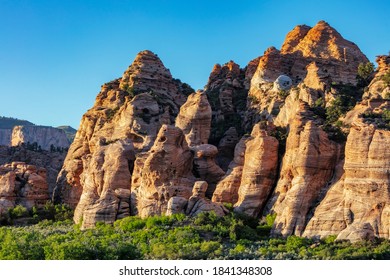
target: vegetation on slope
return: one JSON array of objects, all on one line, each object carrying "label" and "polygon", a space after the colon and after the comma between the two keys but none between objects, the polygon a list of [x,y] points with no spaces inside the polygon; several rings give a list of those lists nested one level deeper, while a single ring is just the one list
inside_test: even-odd
[{"label": "vegetation on slope", "polygon": [[42,221],[35,225],[20,227],[0,227],[0,259],[160,259],[390,259],[390,240],[383,240],[368,241],[351,244],[347,241],[336,241],[332,236],[319,241],[293,236],[283,239],[269,238],[271,226],[275,217],[268,216],[266,220],[260,224],[255,220],[235,214],[230,214],[224,217],[218,217],[213,213],[203,213],[194,218],[189,218],[184,215],[153,217],[142,219],[138,217],[129,217],[116,221],[114,225],[98,224],[95,229],[81,230],[69,220],[55,222],[47,220]]},{"label": "vegetation on slope", "polygon": [[34,124],[30,122],[25,120],[21,120],[16,118],[12,118],[8,117],[0,116],[0,129],[11,129],[15,126],[21,125],[28,126],[34,125]]}]

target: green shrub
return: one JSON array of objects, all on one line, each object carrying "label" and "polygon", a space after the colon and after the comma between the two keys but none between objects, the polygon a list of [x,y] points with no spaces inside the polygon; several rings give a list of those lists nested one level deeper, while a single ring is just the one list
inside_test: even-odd
[{"label": "green shrub", "polygon": [[29,215],[29,211],[25,207],[21,205],[17,205],[16,207],[9,209],[9,213],[11,218],[14,219],[24,217],[28,217]]},{"label": "green shrub", "polygon": [[276,218],[277,213],[276,215],[276,213],[271,213],[273,214],[269,214],[265,217],[266,223],[269,227],[272,227]]},{"label": "green shrub", "polygon": [[360,63],[358,67],[358,72],[357,76],[358,84],[363,87],[369,84],[372,78],[375,67],[373,63],[369,62],[365,63]]},{"label": "green shrub", "polygon": [[280,90],[278,91],[278,95],[281,99],[285,100],[283,99],[286,99],[289,94],[289,90]]},{"label": "green shrub", "polygon": [[381,78],[384,83],[385,83],[386,87],[389,87],[390,85],[390,70],[383,76],[381,77],[383,78]]}]

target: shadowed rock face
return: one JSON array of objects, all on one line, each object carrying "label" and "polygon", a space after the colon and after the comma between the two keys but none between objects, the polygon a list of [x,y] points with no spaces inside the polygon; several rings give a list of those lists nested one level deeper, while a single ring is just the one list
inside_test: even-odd
[{"label": "shadowed rock face", "polygon": [[13,162],[8,164],[0,165],[0,213],[7,212],[8,208],[12,208],[19,204],[29,209],[35,206],[39,208],[44,206],[49,198],[48,186],[46,178],[46,170],[43,168],[38,168],[32,165],[28,165],[23,162]]},{"label": "shadowed rock face", "polygon": [[246,143],[248,141],[248,137],[244,136],[241,139],[235,147],[233,161],[229,165],[228,169],[225,176],[219,181],[213,194],[212,201],[220,203],[228,203],[235,204],[238,200],[238,190],[240,186],[241,182],[242,172],[245,159]]},{"label": "shadowed rock face", "polygon": [[16,147],[12,147],[0,146],[0,165],[8,164],[12,164],[12,162],[23,162],[28,165],[34,166],[38,169],[46,169],[46,177],[48,188],[48,195],[51,197],[55,186],[57,177],[60,170],[62,166],[66,155],[66,151],[57,151],[53,152],[42,150],[44,151],[34,151],[21,146]]}]

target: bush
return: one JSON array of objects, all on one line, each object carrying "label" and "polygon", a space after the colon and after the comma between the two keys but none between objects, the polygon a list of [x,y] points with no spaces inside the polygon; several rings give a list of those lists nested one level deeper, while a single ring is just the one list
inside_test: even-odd
[{"label": "bush", "polygon": [[[390,259],[390,241],[378,239],[372,242],[360,242],[351,244],[347,241],[335,241],[335,237],[331,236],[319,241],[293,236],[283,239],[262,236],[262,241],[255,231],[252,224],[234,214],[218,217],[212,213],[200,215],[203,223],[195,225],[194,221],[199,217],[193,218],[176,215],[169,217],[154,217],[143,219],[136,217],[130,217],[117,221],[112,225],[100,223],[93,229],[81,230],[69,222],[63,222],[43,221],[35,225],[20,227],[0,227],[0,259],[108,259],[112,260],[121,259]],[[265,219],[267,223],[263,225],[268,227],[272,224],[273,216],[269,215]]]},{"label": "bush", "polygon": [[387,88],[388,87],[390,86],[390,70],[383,76],[382,77],[382,81],[384,81],[384,82]]},{"label": "bush", "polygon": [[25,207],[21,205],[17,205],[16,207],[9,209],[9,214],[12,219],[20,218],[24,217],[28,217],[29,215],[29,211]]},{"label": "bush", "polygon": [[358,85],[363,87],[367,86],[370,82],[373,76],[373,71],[374,73],[375,68],[374,64],[370,62],[366,62],[368,63],[360,63],[358,67],[358,73],[357,75]]}]

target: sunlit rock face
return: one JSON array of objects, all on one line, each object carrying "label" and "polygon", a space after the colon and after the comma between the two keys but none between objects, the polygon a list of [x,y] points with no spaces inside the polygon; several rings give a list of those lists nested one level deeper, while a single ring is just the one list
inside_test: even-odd
[{"label": "sunlit rock face", "polygon": [[[181,106],[185,101],[190,88],[178,80],[173,79],[169,71],[155,54],[149,51],[142,51],[136,57],[134,61],[125,72],[121,78],[103,85],[93,107],[84,114],[74,141],[70,147],[62,169],[58,177],[57,184],[54,194],[55,199],[76,208],[75,217],[76,222],[83,220],[84,226],[88,227],[99,221],[112,222],[116,219],[130,214],[130,197],[123,196],[123,193],[131,190],[131,183],[135,160],[138,154],[150,150],[154,143],[160,128],[165,124],[173,124]],[[118,189],[125,190],[120,192],[118,197]]]},{"label": "sunlit rock face", "polygon": [[[390,108],[388,99],[389,89],[386,79],[389,68],[389,56],[379,56],[375,77],[364,91],[356,79],[359,64],[369,61],[355,44],[345,39],[326,22],[320,21],[313,28],[302,24],[289,32],[280,50],[271,47],[243,68],[232,61],[214,66],[204,90],[194,91],[187,85],[173,78],[158,56],[149,51],[140,52],[121,78],[103,85],[94,105],[83,117],[80,128],[70,149],[57,182],[55,198],[75,207],[75,222],[82,222],[82,228],[92,227],[98,222],[112,223],[116,220],[131,215],[148,216],[182,214],[192,216],[211,211],[220,216],[227,214],[227,209],[262,220],[267,214],[277,214],[271,235],[284,237],[294,235],[320,238],[331,235],[354,241],[379,237],[389,238],[389,142],[387,115]],[[351,97],[355,98],[339,118],[331,121],[327,118],[339,99]],[[344,133],[349,137],[336,138]]]}]

